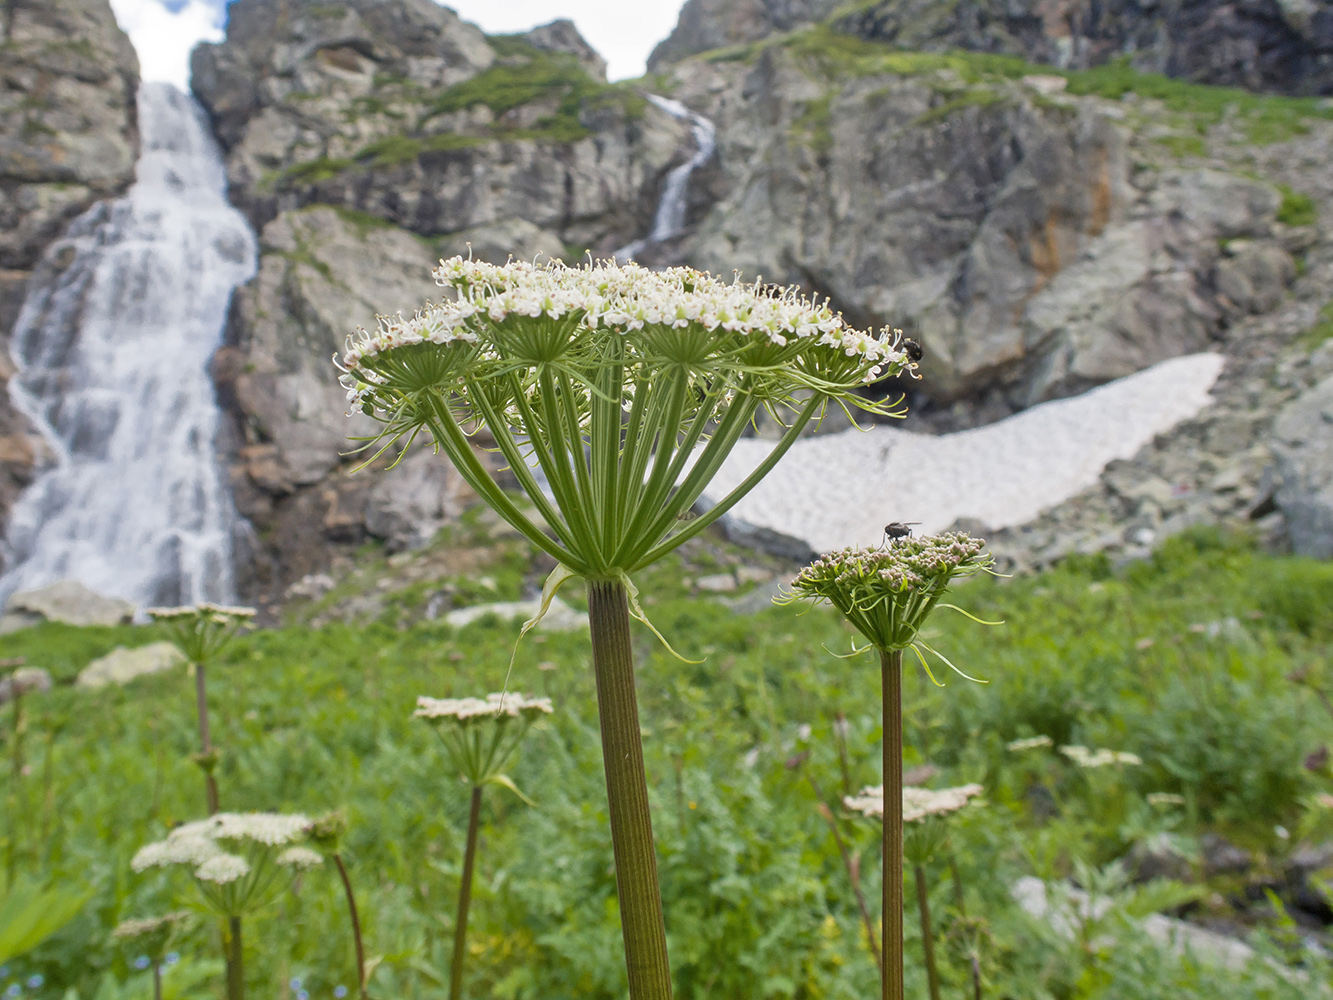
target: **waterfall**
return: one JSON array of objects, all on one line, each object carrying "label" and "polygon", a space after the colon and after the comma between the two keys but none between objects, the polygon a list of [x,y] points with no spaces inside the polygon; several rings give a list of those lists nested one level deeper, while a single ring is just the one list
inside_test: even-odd
[{"label": "waterfall", "polygon": [[630,260],[650,244],[663,242],[680,234],[685,226],[687,203],[686,197],[690,175],[711,157],[716,147],[716,130],[712,121],[690,110],[680,102],[656,95],[649,95],[648,100],[677,119],[689,123],[695,141],[696,151],[688,161],[672,169],[667,176],[655,215],[653,227],[648,236],[634,241],[615,251],[614,256],[617,260]]},{"label": "waterfall", "polygon": [[89,209],[50,250],[32,282],[14,332],[12,352],[18,372],[9,385],[15,403],[45,435],[55,460],[21,496],[10,516],[5,547],[7,573],[0,579],[0,596],[64,579],[77,579],[96,591],[142,603],[183,603],[232,597],[231,549],[238,518],[213,446],[219,414],[207,365],[221,338],[232,290],[256,272],[256,241],[244,218],[227,202],[225,170],[205,117],[193,100],[169,84],[144,83],[138,93],[138,118],[143,146],[134,184],[124,197]]}]

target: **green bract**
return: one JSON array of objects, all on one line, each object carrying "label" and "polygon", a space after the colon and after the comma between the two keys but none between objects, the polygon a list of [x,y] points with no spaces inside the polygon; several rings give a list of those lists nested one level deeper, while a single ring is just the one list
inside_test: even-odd
[{"label": "green bract", "polygon": [[989,570],[994,561],[984,551],[984,541],[960,532],[895,540],[878,549],[849,548],[824,555],[801,570],[792,583],[792,599],[805,598],[829,601],[878,650],[930,649],[919,637],[921,626],[947,592],[951,580]]},{"label": "green bract", "polygon": [[[879,379],[910,371],[913,365],[887,339],[851,329],[830,308],[787,289],[731,282],[683,267],[657,271],[603,260],[572,268],[559,262],[492,265],[454,257],[435,270],[436,282],[453,290],[451,299],[422,308],[412,319],[383,317],[376,332],[359,331],[339,361],[350,402],[385,425],[376,440],[387,444],[426,429],[472,487],[510,523],[579,576],[612,580],[647,565],[724,514],[776,464],[806,424],[833,403],[884,415],[899,415],[894,404],[867,400],[855,390]],[[685,525],[678,518],[696,502],[760,406],[799,410],[781,443],[751,476],[702,516]],[[473,452],[469,438],[484,426],[554,537],[550,538],[505,495]]]}]

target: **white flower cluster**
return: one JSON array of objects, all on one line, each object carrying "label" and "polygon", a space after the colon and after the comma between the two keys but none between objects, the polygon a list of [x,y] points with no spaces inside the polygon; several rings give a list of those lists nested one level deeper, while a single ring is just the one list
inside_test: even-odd
[{"label": "white flower cluster", "polygon": [[[195,878],[220,884],[236,881],[249,873],[251,865],[245,859],[224,849],[218,841],[247,841],[267,847],[282,846],[304,838],[311,824],[308,817],[298,814],[254,813],[221,813],[206,819],[184,824],[176,828],[162,841],[145,846],[132,859],[132,870],[140,872],[152,867],[187,865],[193,867]],[[310,867],[308,855],[319,856],[303,848],[291,848],[276,857],[277,864]]]},{"label": "white flower cluster", "polygon": [[1122,765],[1137,766],[1143,763],[1141,758],[1133,753],[1103,749],[1091,750],[1078,744],[1059,747],[1059,751],[1081,768],[1098,768],[1113,764]]},{"label": "white flower cluster", "polygon": [[[934,816],[942,816],[960,810],[966,806],[971,798],[981,794],[984,790],[980,784],[973,784],[937,790],[909,786],[903,789],[903,813],[904,823],[918,822]],[[848,809],[873,818],[882,819],[884,814],[883,785],[864,788],[858,796],[846,796],[843,803]]]},{"label": "white flower cluster", "polygon": [[490,693],[484,699],[471,697],[438,699],[419,695],[414,716],[430,720],[441,719],[453,719],[465,723],[482,718],[515,717],[525,714],[550,714],[553,710],[551,699],[528,696],[516,693]]},{"label": "white flower cluster", "polygon": [[1051,737],[1043,735],[1033,737],[1013,740],[1006,744],[1006,749],[1011,752],[1024,752],[1030,750],[1053,747],[1054,743]]},{"label": "white flower cluster", "polygon": [[219,624],[227,624],[232,620],[245,621],[254,617],[257,612],[255,608],[226,606],[205,602],[197,605],[165,608],[165,607],[146,608],[144,613],[156,621],[172,621],[195,618],[206,618],[214,620]]},{"label": "white flower cluster", "polygon": [[437,284],[457,289],[456,299],[426,306],[409,319],[401,315],[380,318],[377,331],[360,330],[348,340],[341,362],[350,399],[364,391],[366,379],[360,372],[364,360],[402,346],[424,343],[477,342],[487,323],[500,325],[512,316],[562,321],[573,316],[584,330],[603,328],[623,333],[657,327],[680,329],[696,324],[711,332],[721,329],[742,338],[755,334],[782,347],[794,339],[807,340],[873,363],[864,380],[878,379],[883,364],[904,360],[886,336],[877,337],[851,328],[826,303],[808,299],[793,288],[768,288],[759,283],[725,282],[707,273],[681,267],[655,271],[636,264],[602,260],[570,268],[558,260],[536,263],[513,261],[499,266],[454,256],[433,271]]},{"label": "white flower cluster", "polygon": [[161,916],[145,918],[133,918],[122,921],[112,930],[112,937],[121,940],[131,940],[156,934],[167,933],[187,924],[194,918],[190,911],[174,911]]}]

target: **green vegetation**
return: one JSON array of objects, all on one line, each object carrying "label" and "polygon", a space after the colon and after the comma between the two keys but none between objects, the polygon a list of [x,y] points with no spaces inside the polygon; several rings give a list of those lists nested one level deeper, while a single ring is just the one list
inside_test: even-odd
[{"label": "green vegetation", "polygon": [[1300,343],[1307,349],[1312,351],[1333,337],[1333,303],[1329,303],[1321,310],[1318,322],[1301,336]]},{"label": "green vegetation", "polygon": [[[1327,667],[1333,636],[1333,566],[1254,552],[1245,542],[1204,532],[1171,540],[1153,559],[1116,572],[1102,559],[1078,559],[1035,578],[968,582],[962,595],[969,612],[1007,622],[991,630],[943,612],[932,619],[928,641],[988,685],[953,679],[941,690],[910,670],[905,696],[908,766],[929,762],[942,770],[934,784],[983,783],[988,803],[959,813],[951,836],[968,915],[964,918],[943,870],[930,887],[946,996],[970,990],[967,955],[977,945],[988,996],[1292,1000],[1310,995],[1310,983],[1283,978],[1286,963],[1301,963],[1317,982],[1330,974],[1306,948],[1283,949],[1281,912],[1253,903],[1303,842],[1333,835],[1332,817],[1313,802],[1332,780],[1301,761],[1330,737]],[[858,998],[875,993],[876,973],[843,862],[806,776],[814,777],[860,865],[866,898],[878,899],[876,830],[847,818],[840,796],[879,781],[878,672],[870,656],[840,661],[852,634],[832,612],[772,608],[747,616],[690,593],[687,581],[737,558],[726,546],[706,541],[670,557],[640,580],[653,621],[696,666],[671,659],[645,630],[636,632],[643,728],[678,997]],[[293,625],[238,638],[210,674],[223,808],[350,812],[346,854],[376,968],[372,995],[405,999],[441,997],[447,977],[469,790],[443,771],[430,732],[410,717],[416,695],[478,695],[502,687],[518,626],[488,618],[457,631],[421,611],[442,591],[460,603],[516,596],[542,576],[520,543],[486,541],[487,567],[394,594],[366,627]],[[62,680],[54,693],[26,698],[28,773],[17,783],[5,767],[2,856],[58,885],[86,884],[96,895],[75,921],[0,975],[0,988],[42,975],[35,999],[143,997],[147,979],[108,934],[119,918],[165,912],[176,904],[166,873],[130,874],[129,857],[172,825],[201,814],[190,685],[181,670],[93,693],[67,683],[89,656],[159,638],[147,627],[84,629],[47,625],[0,637],[0,656],[24,655]],[[510,688],[553,697],[557,713],[534,729],[511,775],[537,806],[499,795],[487,800],[471,922],[470,995],[512,998],[618,998],[625,988],[587,631],[533,634],[520,646]],[[1203,832],[1215,831],[1256,853],[1254,874],[1203,881],[1202,915],[1267,922],[1277,935],[1262,961],[1231,973],[1167,953],[1119,924],[1114,949],[1097,943],[1101,929],[1070,941],[1017,909],[1008,886],[1024,873],[1105,885],[1121,916],[1201,895],[1118,887],[1111,861],[1155,837],[1197,861]],[[316,869],[254,926],[246,959],[255,990],[277,992],[294,977],[316,998],[355,981],[338,875]],[[1049,750],[1007,752],[1005,741],[1032,736],[1138,753],[1144,765],[1083,770]],[[205,996],[217,928],[202,921],[177,947],[184,959],[165,973],[183,996]],[[909,922],[908,994],[924,994],[919,940]],[[461,558],[486,530],[479,523],[454,535],[439,559]],[[361,579],[367,593],[390,567],[371,558]],[[345,593],[308,610],[326,613]],[[1181,796],[1152,805],[1150,792]]]},{"label": "green vegetation", "polygon": [[1314,200],[1309,195],[1295,191],[1285,184],[1278,184],[1282,198],[1276,218],[1278,222],[1292,226],[1300,226],[1313,225],[1317,220],[1317,212]]},{"label": "green vegetation", "polygon": [[982,87],[967,90],[949,97],[914,120],[913,125],[918,126],[941,121],[962,110],[971,107],[986,107],[1003,101],[1002,95],[993,90]]}]

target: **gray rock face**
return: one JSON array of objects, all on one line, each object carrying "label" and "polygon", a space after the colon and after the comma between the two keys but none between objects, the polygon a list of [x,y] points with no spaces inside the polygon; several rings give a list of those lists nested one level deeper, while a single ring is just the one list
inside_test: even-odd
[{"label": "gray rock face", "polygon": [[753,42],[803,23],[829,19],[835,30],[909,50],[942,52],[957,49],[1021,56],[1033,63],[1085,69],[1125,56],[1138,69],[1206,83],[1280,92],[1309,94],[1333,92],[1333,7],[1325,0],[1194,0],[1160,5],[1128,0],[983,0],[959,5],[935,0],[873,0],[849,5],[819,0],[692,0],[683,7],[675,32],[655,50],[649,65],[655,70],[690,55],[717,48]]},{"label": "gray rock face", "polygon": [[631,91],[604,84],[605,65],[569,22],[553,22],[525,35],[491,39],[430,0],[348,0],[338,5],[299,0],[280,9],[266,0],[243,0],[232,7],[226,42],[196,48],[193,58],[193,89],[212,115],[227,154],[233,198],[260,228],[280,212],[314,203],[335,204],[370,213],[424,235],[444,235],[518,219],[559,234],[563,246],[613,248],[635,237],[650,217],[657,184],[684,144],[684,127]]},{"label": "gray rock face", "polygon": [[936,402],[991,400],[1000,415],[1043,400],[1071,394],[1171,357],[1207,348],[1234,314],[1271,309],[1295,274],[1291,259],[1275,238],[1280,195],[1269,185],[1208,168],[1133,172],[1123,111],[1110,102],[1051,93],[1045,78],[967,83],[952,68],[883,68],[825,76],[818,59],[795,44],[769,46],[752,61],[693,61],[675,71],[676,96],[716,118],[719,138],[720,197],[680,248],[685,261],[716,271],[735,269],[825,293],[860,324],[901,326],[923,343],[929,378],[918,388]]},{"label": "gray rock face", "polygon": [[1325,559],[1333,558],[1333,379],[1332,375],[1299,396],[1280,411],[1274,425],[1274,448],[1281,484],[1276,495],[1276,501],[1286,520],[1288,535],[1295,553]]},{"label": "gray rock face", "polygon": [[8,357],[8,340],[37,260],[69,222],[98,200],[119,194],[132,180],[137,151],[135,96],[138,79],[137,59],[127,37],[118,29],[107,0],[15,0],[0,6],[0,521],[4,518],[41,457],[35,431],[12,406],[4,384],[14,372]]}]

